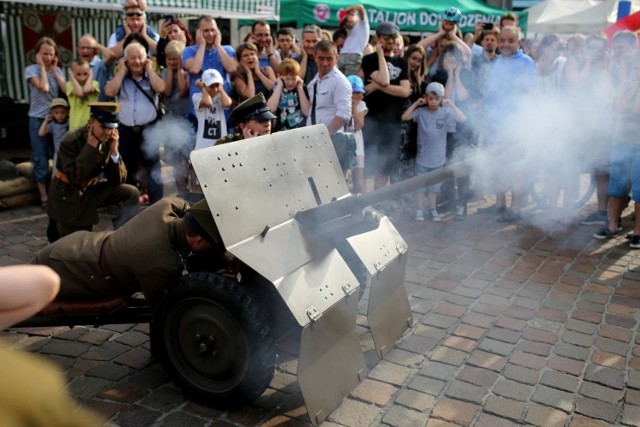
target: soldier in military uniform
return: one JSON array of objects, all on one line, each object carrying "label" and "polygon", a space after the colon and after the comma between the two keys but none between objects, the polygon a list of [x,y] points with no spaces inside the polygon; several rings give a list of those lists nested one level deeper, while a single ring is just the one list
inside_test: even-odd
[{"label": "soldier in military uniform", "polygon": [[97,208],[102,205],[123,203],[123,208],[121,216],[114,221],[114,227],[118,227],[135,215],[138,211],[139,192],[135,186],[125,184],[126,169],[118,151],[119,143],[117,112],[120,104],[109,102],[97,102],[89,104],[91,113],[87,126],[71,131],[64,136],[59,149],[58,158],[49,192],[47,211],[50,218],[55,221],[60,235],[64,236],[79,230],[91,230],[98,221]]},{"label": "soldier in military uniform", "polygon": [[277,117],[271,112],[262,93],[258,93],[257,95],[244,101],[234,108],[230,116],[236,124],[236,133],[227,135],[216,142],[217,145],[254,137],[271,134],[271,130],[272,120]]},{"label": "soldier in military uniform", "polygon": [[189,209],[187,202],[175,197],[166,197],[147,208],[117,230],[101,232],[79,231],[62,238],[38,252],[31,264],[47,265],[60,275],[61,281],[59,296],[65,298],[101,297],[111,295],[128,295],[141,290],[149,301],[153,301],[172,281],[181,276],[184,269],[184,262],[190,253],[210,253],[213,261],[217,251],[223,254],[224,248],[205,200]]}]

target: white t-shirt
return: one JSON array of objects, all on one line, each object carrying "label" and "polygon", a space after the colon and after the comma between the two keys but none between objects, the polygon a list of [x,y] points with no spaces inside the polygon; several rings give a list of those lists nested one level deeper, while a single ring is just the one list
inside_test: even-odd
[{"label": "white t-shirt", "polygon": [[349,30],[343,46],[340,53],[349,54],[355,53],[362,55],[365,48],[369,41],[370,26],[365,13],[364,19],[359,19],[353,29]]},{"label": "white t-shirt", "polygon": [[214,146],[217,140],[227,135],[227,129],[223,106],[222,106],[220,94],[216,95],[212,100],[212,104],[210,108],[200,107],[200,103],[202,99],[202,92],[194,93],[192,97],[193,104],[198,123],[198,127],[196,135],[196,144],[195,149],[205,148]]},{"label": "white t-shirt", "polygon": [[[356,143],[356,150],[355,152],[357,156],[365,156],[363,135],[362,129],[355,130],[354,123],[354,119],[353,117],[349,120],[346,131],[353,133]],[[367,114],[368,108],[365,101],[359,101],[357,107],[357,112]]]}]

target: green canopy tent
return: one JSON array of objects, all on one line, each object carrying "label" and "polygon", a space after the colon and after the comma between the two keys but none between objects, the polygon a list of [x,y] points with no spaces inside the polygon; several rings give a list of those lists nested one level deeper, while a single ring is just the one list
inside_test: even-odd
[{"label": "green canopy tent", "polygon": [[[505,13],[505,10],[488,6],[483,3],[472,0],[433,0],[426,2],[415,0],[366,0],[362,2],[366,9],[371,28],[375,29],[380,22],[389,21],[394,22],[404,32],[433,32],[438,30],[443,11],[452,6],[458,7],[463,14],[459,26],[463,32],[473,31],[476,22],[498,22],[501,15]],[[309,0],[280,0],[280,25],[301,28],[307,24],[314,24],[327,28],[338,28],[338,14],[340,10],[356,3],[348,0],[325,0],[321,2]],[[513,12],[518,15],[521,26],[526,26],[527,20],[526,12]],[[240,25],[251,25],[251,21],[242,21]]]}]

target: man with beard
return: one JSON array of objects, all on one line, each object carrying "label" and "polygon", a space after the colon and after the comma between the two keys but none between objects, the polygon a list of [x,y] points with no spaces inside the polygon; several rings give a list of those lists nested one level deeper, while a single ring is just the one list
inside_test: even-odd
[{"label": "man with beard", "polygon": [[268,66],[270,66],[276,71],[282,58],[275,46],[270,30],[270,25],[265,21],[260,20],[255,22],[252,27],[252,38],[258,49],[258,54],[259,64],[261,68]]},{"label": "man with beard", "polygon": [[483,34],[480,42],[482,47],[482,52],[476,55],[473,55],[471,64],[473,72],[476,78],[476,87],[478,90],[480,96],[483,96],[486,91],[489,75],[498,56],[496,51],[498,43],[498,38],[500,31],[496,26],[492,29],[487,31]]},{"label": "man with beard", "polygon": [[402,123],[401,118],[404,102],[411,94],[410,82],[408,76],[408,66],[406,60],[402,57],[392,56],[399,30],[395,24],[388,22],[382,22],[376,30],[378,45],[377,52],[365,56],[362,61],[362,70],[369,112],[365,120],[365,125],[363,130],[367,160],[365,167],[365,175],[375,175],[375,189],[386,186],[398,156]]}]

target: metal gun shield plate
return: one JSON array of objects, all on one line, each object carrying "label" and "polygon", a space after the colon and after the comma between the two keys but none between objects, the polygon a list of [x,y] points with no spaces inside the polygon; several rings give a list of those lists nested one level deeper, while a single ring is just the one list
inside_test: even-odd
[{"label": "metal gun shield plate", "polygon": [[332,245],[318,238],[293,219],[298,211],[307,210],[350,195],[326,127],[318,125],[192,151],[191,160],[226,249],[274,284],[301,326],[305,326],[311,320],[308,312],[312,307],[319,315],[345,296],[344,287],[357,288],[357,279]]},{"label": "metal gun shield plate", "polygon": [[367,213],[379,220],[379,226],[374,230],[361,234],[349,237],[347,240],[372,276],[371,280],[369,302],[367,316],[375,346],[379,356],[383,357],[393,346],[412,323],[412,314],[404,286],[407,244],[386,216],[368,207]]},{"label": "metal gun shield plate", "polygon": [[354,328],[357,312],[357,292],[332,307],[316,322],[309,324],[302,330],[300,352],[298,366],[298,380],[304,397],[307,410],[313,424],[318,425],[341,403],[343,399],[366,376],[366,363]]}]

